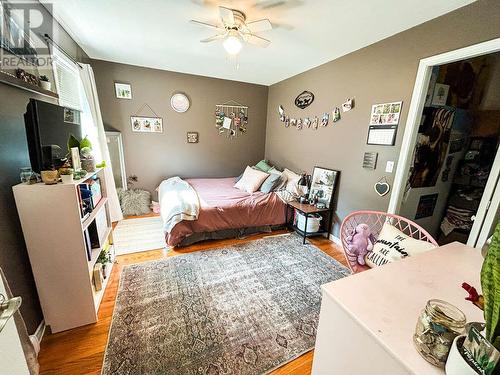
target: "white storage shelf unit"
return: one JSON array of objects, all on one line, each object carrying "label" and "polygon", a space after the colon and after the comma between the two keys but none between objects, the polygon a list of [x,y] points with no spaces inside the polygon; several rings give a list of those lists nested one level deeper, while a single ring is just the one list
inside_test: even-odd
[{"label": "white storage shelf unit", "polygon": [[[92,249],[91,261],[88,260],[84,232],[96,219],[105,215],[106,225],[100,237],[103,245],[107,237],[112,243],[112,233],[103,168],[69,184],[46,185],[42,183],[29,185],[21,184],[12,187],[33,272],[46,324],[50,326],[53,333],[92,323],[97,322],[97,313],[106,285],[99,291],[95,291],[93,280],[93,269],[102,248]],[[96,175],[101,185],[102,198],[87,218],[81,218],[78,184],[82,183]],[[111,272],[112,265],[107,268],[107,275]],[[105,284],[110,279],[106,277]]]}]

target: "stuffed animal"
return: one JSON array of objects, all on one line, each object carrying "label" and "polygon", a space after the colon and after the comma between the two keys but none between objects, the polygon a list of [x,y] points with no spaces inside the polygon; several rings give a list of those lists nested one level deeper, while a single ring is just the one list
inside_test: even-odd
[{"label": "stuffed animal", "polygon": [[354,231],[347,237],[348,249],[351,254],[356,257],[357,263],[361,265],[365,265],[365,256],[369,251],[373,250],[373,243],[374,243],[370,228],[367,224],[362,223],[357,225]]}]

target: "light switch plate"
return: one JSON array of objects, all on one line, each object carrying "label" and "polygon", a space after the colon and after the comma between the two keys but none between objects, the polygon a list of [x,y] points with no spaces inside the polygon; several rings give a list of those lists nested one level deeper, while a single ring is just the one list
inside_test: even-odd
[{"label": "light switch plate", "polygon": [[387,173],[392,173],[394,168],[394,161],[387,161],[385,171]]}]

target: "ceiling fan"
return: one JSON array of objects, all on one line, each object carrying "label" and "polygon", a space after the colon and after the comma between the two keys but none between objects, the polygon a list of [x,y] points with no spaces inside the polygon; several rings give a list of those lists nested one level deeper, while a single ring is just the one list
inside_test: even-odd
[{"label": "ceiling fan", "polygon": [[208,38],[201,40],[202,44],[219,40],[224,40],[223,47],[229,55],[237,55],[241,50],[243,46],[243,42],[266,48],[271,42],[271,41],[255,34],[273,29],[271,22],[267,19],[262,19],[250,22],[246,22],[246,15],[241,11],[219,6],[219,12],[222,23],[217,25],[195,20],[191,20],[192,23],[212,28],[218,31],[218,33]]}]

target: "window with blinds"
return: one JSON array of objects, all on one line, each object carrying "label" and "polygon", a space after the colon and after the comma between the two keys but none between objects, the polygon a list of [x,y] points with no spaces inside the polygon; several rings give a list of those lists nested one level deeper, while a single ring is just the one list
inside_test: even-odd
[{"label": "window with blinds", "polygon": [[81,98],[81,82],[77,66],[71,61],[56,47],[54,47],[53,52],[54,70],[56,85],[59,97],[59,105],[80,110],[82,109]]}]

